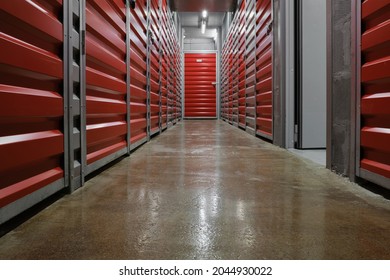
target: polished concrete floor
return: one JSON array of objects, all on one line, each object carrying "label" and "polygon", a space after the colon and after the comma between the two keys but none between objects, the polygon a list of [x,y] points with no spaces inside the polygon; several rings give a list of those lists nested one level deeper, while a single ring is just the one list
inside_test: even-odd
[{"label": "polished concrete floor", "polygon": [[0,239],[0,259],[390,259],[390,202],[353,184],[312,162],[266,143],[220,121],[185,121],[156,138],[131,155],[87,182],[85,186],[73,194],[59,200]]},{"label": "polished concrete floor", "polygon": [[326,149],[322,149],[304,150],[293,149],[289,149],[287,150],[299,156],[310,160],[314,162],[323,166],[326,166]]}]

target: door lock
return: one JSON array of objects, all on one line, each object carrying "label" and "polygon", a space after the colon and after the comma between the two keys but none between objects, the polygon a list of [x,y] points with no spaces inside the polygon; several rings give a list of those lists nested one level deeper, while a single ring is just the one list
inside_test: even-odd
[{"label": "door lock", "polygon": [[130,0],[130,7],[133,9],[135,9],[136,5],[136,0]]}]

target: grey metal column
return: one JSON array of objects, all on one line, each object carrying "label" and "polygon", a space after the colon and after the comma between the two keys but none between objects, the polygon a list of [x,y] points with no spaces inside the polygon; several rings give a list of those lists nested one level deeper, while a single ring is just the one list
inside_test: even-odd
[{"label": "grey metal column", "polygon": [[86,0],[80,0],[80,30],[81,34],[80,47],[81,52],[80,63],[80,96],[81,110],[80,114],[81,138],[81,145],[80,149],[81,157],[81,180],[82,186],[85,181],[87,161],[87,150],[86,127],[87,123],[86,122]]},{"label": "grey metal column", "polygon": [[147,96],[147,100],[146,104],[147,108],[147,141],[150,141],[151,133],[151,110],[150,105],[151,107],[150,96],[151,84],[150,79],[151,75],[150,74],[150,65],[151,61],[150,60],[151,50],[151,46],[152,42],[151,41],[152,33],[150,29],[150,8],[151,4],[150,1],[152,0],[147,0],[147,62],[146,60],[147,68],[146,77],[147,81],[146,90]]},{"label": "grey metal column", "polygon": [[127,144],[127,148],[128,154],[130,154],[131,148],[131,110],[130,103],[131,89],[130,84],[131,86],[130,65],[131,54],[130,50],[131,46],[130,35],[131,29],[130,25],[131,23],[130,19],[131,15],[130,6],[129,0],[126,0],[126,69],[126,107],[127,105],[126,114],[127,114],[126,118],[127,124],[127,134],[126,138]]},{"label": "grey metal column", "polygon": [[64,30],[63,63],[64,70],[63,83],[64,115],[64,121],[63,119],[64,127],[64,169],[65,187],[70,188],[70,163],[71,159],[68,157],[72,154],[69,152],[70,148],[70,139],[69,135],[71,131],[70,128],[71,123],[70,122],[71,118],[69,116],[69,107],[70,91],[69,87],[70,81],[69,68],[70,60],[69,56],[70,50],[70,34],[69,34],[72,27],[71,14],[71,5],[69,1],[63,1],[63,26]]},{"label": "grey metal column", "polygon": [[285,35],[286,31],[285,24],[285,1],[279,0],[274,0],[272,9],[273,27],[272,53],[273,67],[273,143],[278,146],[283,147],[285,146],[285,115],[286,111],[284,94],[286,93],[285,88],[285,64],[286,60],[285,55]]},{"label": "grey metal column", "polygon": [[64,6],[65,10],[64,17],[64,81],[64,111],[65,115],[64,119],[65,135],[65,178],[66,186],[72,192],[83,185],[84,181],[85,159],[86,152],[85,145],[85,130],[86,126],[85,121],[85,44],[85,0],[72,0],[70,1],[64,1]]},{"label": "grey metal column", "polygon": [[160,42],[160,46],[159,53],[160,57],[159,64],[159,125],[160,135],[162,132],[162,122],[163,124],[162,115],[163,115],[162,112],[162,63],[163,51],[161,45],[161,40]]}]

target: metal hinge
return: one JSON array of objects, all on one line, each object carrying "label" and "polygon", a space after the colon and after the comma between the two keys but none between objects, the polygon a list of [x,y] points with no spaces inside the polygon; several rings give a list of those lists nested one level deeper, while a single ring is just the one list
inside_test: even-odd
[{"label": "metal hinge", "polygon": [[299,130],[298,125],[294,125],[294,142],[297,143],[298,141],[298,128]]}]

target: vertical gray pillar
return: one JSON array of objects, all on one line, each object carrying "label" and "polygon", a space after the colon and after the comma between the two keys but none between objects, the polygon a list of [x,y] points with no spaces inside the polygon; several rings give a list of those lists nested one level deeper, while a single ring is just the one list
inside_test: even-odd
[{"label": "vertical gray pillar", "polygon": [[64,42],[65,46],[64,50],[64,107],[65,117],[64,121],[65,125],[65,171],[66,185],[71,192],[82,186],[84,182],[84,172],[86,164],[86,131],[85,115],[86,111],[85,102],[85,0],[72,0],[68,1],[64,1],[65,8],[64,33],[65,38]]},{"label": "vertical gray pillar", "polygon": [[351,143],[351,128],[352,122],[351,105],[352,101],[351,82],[351,24],[352,6],[351,0],[332,0],[327,2],[327,60],[328,64],[327,75],[327,127],[328,131],[327,156],[327,167],[336,172],[343,175],[349,175],[351,167],[355,163],[351,161],[350,153],[356,148]]},{"label": "vertical gray pillar", "polygon": [[285,86],[285,79],[286,65],[285,36],[286,32],[285,23],[285,9],[286,1],[282,0],[274,0],[273,3],[273,143],[278,146],[285,147],[285,120],[286,116],[285,93],[286,95]]}]

